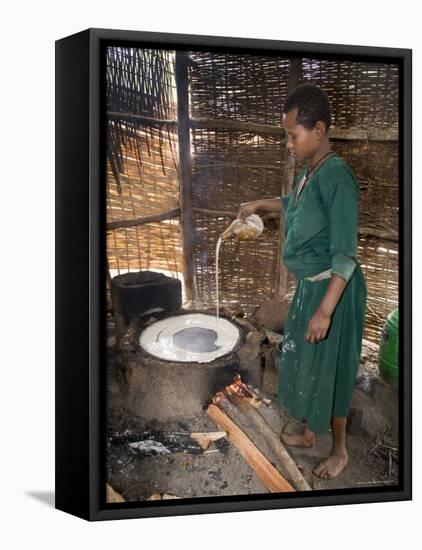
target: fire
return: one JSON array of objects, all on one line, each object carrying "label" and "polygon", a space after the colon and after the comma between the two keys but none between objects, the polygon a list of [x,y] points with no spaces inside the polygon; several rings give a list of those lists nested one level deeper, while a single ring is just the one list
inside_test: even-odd
[{"label": "fire", "polygon": [[237,374],[232,384],[228,385],[222,390],[218,392],[214,395],[212,399],[212,403],[217,404],[221,399],[225,397],[225,394],[235,394],[239,396],[247,399],[250,403],[256,407],[260,405],[262,400],[261,396],[250,386],[249,386],[242,381],[240,374]]}]

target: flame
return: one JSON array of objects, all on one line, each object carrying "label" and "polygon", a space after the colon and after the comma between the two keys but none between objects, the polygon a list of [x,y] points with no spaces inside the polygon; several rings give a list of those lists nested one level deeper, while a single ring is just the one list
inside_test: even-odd
[{"label": "flame", "polygon": [[220,391],[215,394],[214,395],[212,398],[212,403],[214,404],[218,404],[219,401],[224,398],[224,390],[222,391]]},{"label": "flame", "polygon": [[218,392],[213,396],[212,401],[215,405],[226,396],[223,394],[237,394],[238,396],[247,398],[255,402],[260,402],[262,399],[260,395],[242,381],[240,374],[237,374],[232,384],[228,385],[222,390]]}]

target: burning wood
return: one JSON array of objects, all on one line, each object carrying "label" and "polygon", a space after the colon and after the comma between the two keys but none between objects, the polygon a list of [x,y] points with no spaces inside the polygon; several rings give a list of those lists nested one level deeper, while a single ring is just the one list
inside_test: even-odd
[{"label": "burning wood", "polygon": [[248,463],[255,471],[258,477],[271,492],[290,492],[295,490],[283,477],[257,448],[254,444],[240,428],[215,404],[210,404],[207,410],[207,414],[215,423],[223,428],[227,431],[229,440],[233,443]]},{"label": "burning wood", "polygon": [[263,399],[261,395],[252,387],[247,385],[241,380],[241,376],[238,374],[232,384],[224,388],[224,390],[215,394],[212,401],[214,404],[218,404],[218,400],[221,398],[221,394],[234,394],[238,395],[243,398],[253,406],[253,407],[258,408],[261,404]]},{"label": "burning wood", "polygon": [[[270,490],[272,490],[274,479],[261,478],[263,469],[268,472],[268,463],[272,466],[289,486],[291,491],[299,490],[308,492],[311,488],[284,447],[278,436],[272,429],[257,409],[257,393],[242,382],[239,374],[233,383],[214,395],[212,399],[212,403],[208,408],[207,413],[219,426],[227,431],[229,440],[235,445]],[[250,461],[251,445],[256,449],[252,453],[254,460]],[[281,473],[286,477],[288,481],[282,477]],[[287,489],[279,489],[280,493]]]},{"label": "burning wood", "polygon": [[262,415],[245,400],[236,395],[232,394],[229,398],[231,403],[235,407],[237,411],[241,412],[246,422],[251,424],[253,432],[257,434],[262,442],[260,445],[258,441],[258,446],[276,467],[281,470],[297,490],[309,491],[311,488],[301,473],[296,464],[287,451],[278,436],[272,429]]}]

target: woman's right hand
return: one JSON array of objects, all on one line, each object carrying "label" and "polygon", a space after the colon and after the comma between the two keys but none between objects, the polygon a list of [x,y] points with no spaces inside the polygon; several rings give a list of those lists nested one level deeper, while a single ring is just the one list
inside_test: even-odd
[{"label": "woman's right hand", "polygon": [[252,214],[255,213],[259,206],[259,201],[253,201],[249,202],[243,203],[239,206],[237,217],[238,218],[243,222],[246,218],[247,217]]}]

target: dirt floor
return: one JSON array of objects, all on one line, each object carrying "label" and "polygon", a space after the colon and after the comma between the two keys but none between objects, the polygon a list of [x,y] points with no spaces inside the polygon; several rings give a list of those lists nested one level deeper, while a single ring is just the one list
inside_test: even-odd
[{"label": "dirt floor", "polygon": [[[109,343],[108,372],[107,453],[107,480],[110,486],[127,501],[143,501],[157,494],[167,494],[182,498],[254,494],[261,494],[269,492],[232,444],[225,437],[213,443],[206,452],[199,449],[199,455],[181,451],[147,456],[140,454],[131,443],[161,434],[217,431],[217,427],[204,413],[193,419],[165,424],[154,423],[144,424],[141,420],[130,415],[125,407],[122,390],[124,379],[116,361],[117,354],[113,340]],[[397,484],[398,469],[397,458],[397,391],[379,378],[376,363],[377,349],[364,346],[359,374],[353,396],[348,424],[349,465],[335,480],[321,480],[311,472],[330,453],[331,435],[318,436],[315,446],[307,449],[287,448],[313,490],[330,489],[357,488]],[[302,429],[301,425],[293,421],[275,399],[275,384],[278,364],[269,362],[263,369],[263,384],[261,391],[271,401],[267,404],[262,403],[259,410],[275,432],[279,434],[284,430],[290,434]]]}]

